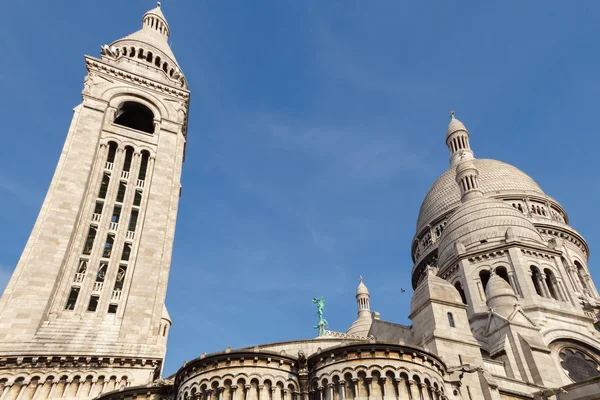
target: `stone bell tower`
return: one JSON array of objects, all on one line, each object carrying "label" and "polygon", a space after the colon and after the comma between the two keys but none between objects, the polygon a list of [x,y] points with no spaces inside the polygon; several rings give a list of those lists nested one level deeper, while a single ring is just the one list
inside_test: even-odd
[{"label": "stone bell tower", "polygon": [[85,399],[129,385],[142,385],[157,378],[161,371],[171,322],[164,304],[170,267],[179,197],[181,192],[180,175],[185,152],[189,98],[187,83],[168,44],[170,29],[159,5],[143,16],[141,30],[100,48],[101,58],[85,56],[87,70],[81,103],[77,105],[55,173],[36,222],[11,279],[0,301],[0,399],[64,398]]}]

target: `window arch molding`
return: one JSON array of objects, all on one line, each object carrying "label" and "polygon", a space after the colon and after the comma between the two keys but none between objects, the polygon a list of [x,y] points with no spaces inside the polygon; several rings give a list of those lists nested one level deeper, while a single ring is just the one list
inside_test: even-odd
[{"label": "window arch molding", "polygon": [[134,150],[134,154],[140,154],[144,151],[148,151],[150,158],[155,158],[156,154],[155,150],[147,146],[143,145],[136,144],[128,140],[122,140],[115,136],[106,136],[100,139],[99,144],[102,145],[108,146],[110,142],[116,142],[119,149],[125,150],[126,147],[132,147]]},{"label": "window arch molding", "polygon": [[[102,95],[103,98],[108,98],[108,108],[110,109],[117,110],[122,103],[129,102],[133,102],[141,104],[149,109],[153,113],[155,121],[160,122],[164,119],[169,119],[176,120],[176,113],[175,109],[170,116],[168,109],[161,100],[150,93],[131,87],[126,88],[122,87],[108,88]],[[170,107],[174,109],[176,107]]]}]

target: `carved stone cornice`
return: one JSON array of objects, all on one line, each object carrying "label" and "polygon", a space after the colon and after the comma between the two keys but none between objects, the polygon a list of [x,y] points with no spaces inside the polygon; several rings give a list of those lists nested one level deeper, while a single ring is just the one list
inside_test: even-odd
[{"label": "carved stone cornice", "polygon": [[188,100],[190,96],[190,92],[187,90],[163,84],[151,79],[146,78],[123,70],[98,59],[86,55],[85,60],[88,71],[93,71],[103,73],[146,88],[153,89],[159,92],[169,94],[181,99]]},{"label": "carved stone cornice", "polygon": [[83,356],[49,356],[27,357],[18,357],[0,357],[0,369],[5,368],[12,368],[16,367],[27,368],[40,368],[59,367],[63,368],[68,367],[76,368],[87,367],[99,367],[112,366],[116,367],[123,366],[147,366],[156,367],[162,364],[160,359],[153,359],[122,357]]}]

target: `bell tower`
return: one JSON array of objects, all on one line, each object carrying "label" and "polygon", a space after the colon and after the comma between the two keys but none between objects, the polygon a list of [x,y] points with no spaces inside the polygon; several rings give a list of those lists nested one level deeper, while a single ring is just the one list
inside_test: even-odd
[{"label": "bell tower", "polygon": [[143,385],[159,377],[162,368],[171,321],[164,305],[168,280],[181,185],[180,180],[185,151],[190,93],[184,76],[168,44],[170,29],[159,5],[143,16],[141,30],[100,48],[100,58],[85,56],[87,72],[82,93],[82,102],[74,108],[74,114],[58,164],[40,212],[21,257],[0,302],[0,395],[1,399],[62,398],[85,399],[129,385]]}]

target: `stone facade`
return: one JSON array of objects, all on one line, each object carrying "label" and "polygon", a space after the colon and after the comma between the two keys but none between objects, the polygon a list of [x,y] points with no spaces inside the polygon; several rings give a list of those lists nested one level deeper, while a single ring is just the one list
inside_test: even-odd
[{"label": "stone facade", "polygon": [[185,149],[189,95],[186,82],[167,44],[168,26],[159,7],[143,15],[142,30],[101,49],[101,58],[84,57],[87,69],[81,103],[77,105],[60,159],[38,218],[13,275],[0,301],[0,381],[3,399],[58,398],[91,399],[101,393],[130,385],[145,384],[159,377],[165,355],[170,319],[164,305],[180,191],[180,178]]},{"label": "stone facade", "polygon": [[371,294],[361,277],[356,293],[357,318],[345,332],[322,331],[318,338],[266,344],[211,354],[187,362],[171,377],[159,380],[171,321],[164,304],[172,250],[186,140],[189,97],[187,83],[167,43],[171,31],[159,6],[142,18],[142,29],[101,49],[101,58],[85,57],[88,73],[84,81],[83,102],[77,106],[51,186],[23,254],[0,302],[0,400],[62,399],[293,400],[401,400],[600,399],[600,298],[587,269],[589,250],[584,238],[570,226],[566,211],[521,170],[499,161],[476,159],[466,127],[453,114],[445,136],[450,154],[450,168],[434,184],[422,203],[412,248],[414,293],[410,309],[411,327],[385,321],[371,309]]}]

